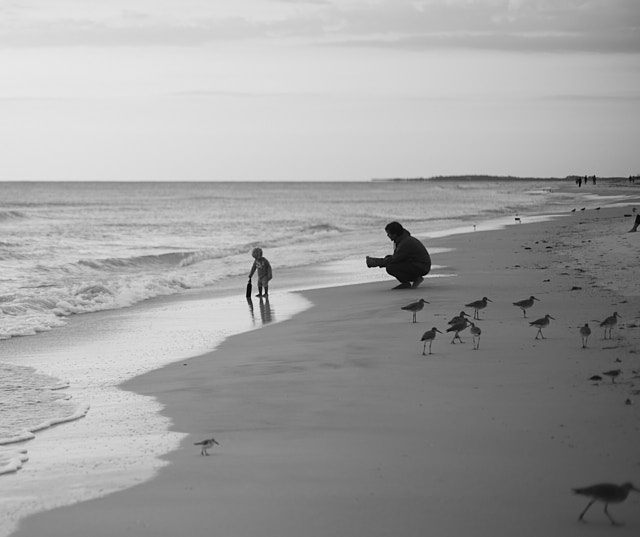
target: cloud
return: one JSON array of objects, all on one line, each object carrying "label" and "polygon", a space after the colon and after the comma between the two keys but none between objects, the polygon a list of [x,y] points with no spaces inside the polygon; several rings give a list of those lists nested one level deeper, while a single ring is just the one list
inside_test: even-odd
[{"label": "cloud", "polygon": [[310,44],[396,48],[423,50],[446,48],[485,50],[618,53],[624,52],[640,53],[640,8],[637,0],[300,0],[275,0],[258,4],[247,0],[236,0],[225,9],[205,9],[203,4],[187,1],[179,4],[170,0],[158,3],[136,0],[93,14],[86,4],[69,2],[67,10],[57,11],[49,9],[21,11],[17,4],[6,4],[0,15],[0,47],[69,46],[194,46],[206,43],[255,39],[270,41],[293,40]]}]

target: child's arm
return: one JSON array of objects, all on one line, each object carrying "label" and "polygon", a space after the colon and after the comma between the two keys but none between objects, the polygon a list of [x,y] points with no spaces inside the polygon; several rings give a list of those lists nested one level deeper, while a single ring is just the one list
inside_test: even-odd
[{"label": "child's arm", "polygon": [[257,267],[255,260],[250,271],[248,278],[251,279],[257,268]]}]

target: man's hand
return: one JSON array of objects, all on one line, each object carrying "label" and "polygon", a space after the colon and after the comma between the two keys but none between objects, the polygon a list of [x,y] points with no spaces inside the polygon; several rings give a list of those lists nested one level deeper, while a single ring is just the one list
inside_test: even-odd
[{"label": "man's hand", "polygon": [[381,258],[377,258],[368,256],[366,256],[366,261],[367,267],[371,268],[374,267],[380,267],[383,260]]}]

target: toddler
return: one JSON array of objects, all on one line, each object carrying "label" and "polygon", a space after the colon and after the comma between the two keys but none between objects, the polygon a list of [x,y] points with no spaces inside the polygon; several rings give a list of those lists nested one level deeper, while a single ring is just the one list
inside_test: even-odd
[{"label": "toddler", "polygon": [[252,256],[255,260],[249,274],[249,281],[257,269],[258,283],[258,294],[255,296],[262,297],[268,297],[268,283],[272,278],[272,269],[268,260],[263,256],[263,252],[261,248],[254,248],[251,253]]}]

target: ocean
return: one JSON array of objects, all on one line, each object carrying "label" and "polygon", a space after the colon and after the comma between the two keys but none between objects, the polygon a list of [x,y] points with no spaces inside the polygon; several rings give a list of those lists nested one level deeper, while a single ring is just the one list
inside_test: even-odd
[{"label": "ocean", "polygon": [[[397,220],[429,246],[430,237],[514,224],[516,215],[523,220],[565,213],[577,206],[595,207],[617,200],[601,186],[577,190],[569,180],[440,180],[355,183],[76,183],[0,183],[0,478],[4,493],[0,501],[0,537],[9,533],[19,519],[30,513],[102,495],[150,478],[163,463],[160,456],[177,447],[184,435],[171,431],[155,400],[122,390],[118,385],[134,376],[214,349],[225,337],[291,317],[310,305],[292,290],[387,279],[384,271],[364,267],[364,255],[383,256],[392,249],[383,229],[387,222]],[[252,260],[249,252],[258,245],[275,270],[269,300],[245,299],[244,290]],[[438,252],[431,251],[436,266]]]}]

